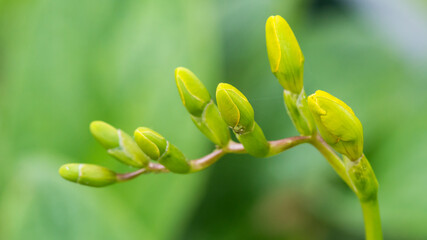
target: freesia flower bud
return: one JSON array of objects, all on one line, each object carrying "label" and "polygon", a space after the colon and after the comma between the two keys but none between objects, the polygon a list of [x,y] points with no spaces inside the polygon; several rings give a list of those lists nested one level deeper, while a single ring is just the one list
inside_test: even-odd
[{"label": "freesia flower bud", "polygon": [[157,159],[165,152],[167,144],[167,142],[165,138],[156,132],[148,128],[142,127],[139,128],[134,131],[134,137],[136,142],[143,152],[147,155],[152,159],[156,160]]},{"label": "freesia flower bud", "polygon": [[315,94],[310,95],[308,98],[308,105],[317,125],[320,133],[326,142],[334,148],[338,152],[345,155],[350,159],[354,161],[360,158],[363,153],[363,130],[362,125],[350,107],[340,100],[326,92],[318,90]]},{"label": "freesia flower bud", "polygon": [[94,187],[101,187],[109,185],[114,183],[117,181],[116,174],[112,171],[107,168],[101,166],[90,164],[81,164],[73,163],[71,164],[65,164],[59,169],[59,173],[64,179],[81,184]]},{"label": "freesia flower bud", "polygon": [[211,100],[210,94],[209,93],[201,81],[197,77],[194,73],[187,69],[182,67],[178,67],[175,71],[175,78],[179,93],[182,101],[184,105],[190,114],[199,117],[202,113],[205,107]]},{"label": "freesia flower bud", "polygon": [[269,17],[266,23],[266,38],[268,57],[270,62],[271,70],[285,90],[291,91],[299,95],[303,87],[303,80],[304,58],[299,45],[293,32],[285,19],[278,15]]},{"label": "freesia flower bud", "polygon": [[254,113],[253,109],[251,105],[245,96],[237,89],[231,85],[224,83],[220,83],[217,88],[216,96],[218,107],[222,117],[228,126],[232,128],[235,133],[242,134],[249,131],[252,131],[255,122],[254,119]]}]

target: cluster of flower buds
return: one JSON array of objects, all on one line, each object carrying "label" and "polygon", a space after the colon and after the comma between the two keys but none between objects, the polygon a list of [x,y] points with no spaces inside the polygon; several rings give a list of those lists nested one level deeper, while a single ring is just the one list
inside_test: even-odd
[{"label": "cluster of flower buds", "polygon": [[[151,161],[156,161],[165,167],[168,171],[176,173],[186,173],[190,171],[190,166],[182,152],[158,133],[148,128],[141,127],[135,130],[133,138],[121,130],[101,121],[95,121],[90,124],[90,130],[95,139],[106,149],[108,154],[112,156],[119,161],[125,164],[136,168],[143,169],[147,167]],[[104,167],[91,164],[65,164],[60,168],[59,172],[61,176],[68,180],[85,185],[97,187],[106,186],[121,180],[119,175]]]},{"label": "cluster of flower buds", "polygon": [[[228,83],[220,83],[216,90],[216,98],[217,106],[212,99],[207,89],[195,74],[186,68],[180,67],[175,70],[175,79],[180,97],[192,120],[202,133],[217,146],[218,152],[211,155],[212,162],[226,153],[233,152],[230,146],[238,144],[231,140],[229,127],[241,144],[243,150],[235,151],[235,153],[245,152],[257,157],[264,157],[276,154],[298,144],[311,141],[313,145],[318,136],[317,128],[325,142],[337,152],[343,154],[343,159],[333,163],[334,167],[344,179],[356,192],[361,199],[368,199],[376,194],[378,184],[372,169],[363,152],[363,132],[362,125],[350,107],[335,97],[323,91],[318,91],[307,98],[303,86],[304,57],[294,34],[286,21],[281,16],[271,16],[266,22],[266,39],[268,56],[272,72],[284,89],[284,98],[287,111],[295,126],[302,136],[297,138],[268,142],[262,130],[255,120],[254,110],[246,97],[237,89]],[[90,131],[95,138],[107,151],[113,157],[125,164],[142,170],[149,169],[152,164],[156,164],[166,171],[183,174],[205,169],[206,163],[188,161],[182,152],[158,133],[146,127],[141,127],[135,130],[133,138],[121,130],[101,121],[93,121],[90,126]],[[65,179],[79,183],[96,187],[108,185],[123,179],[121,175],[103,167],[89,164],[66,164],[60,168],[60,173]]]},{"label": "cluster of flower buds", "polygon": [[266,37],[268,57],[270,62],[271,70],[278,80],[284,89],[284,98],[288,114],[295,126],[301,135],[310,135],[314,136],[316,133],[316,126],[325,141],[339,153],[343,154],[347,173],[354,187],[357,194],[364,197],[375,195],[378,184],[372,169],[363,153],[363,132],[362,125],[350,107],[340,100],[333,96],[323,91],[318,91],[307,98],[304,90],[303,83],[304,57],[294,34],[287,22],[281,16],[272,16],[267,20],[266,27]]}]

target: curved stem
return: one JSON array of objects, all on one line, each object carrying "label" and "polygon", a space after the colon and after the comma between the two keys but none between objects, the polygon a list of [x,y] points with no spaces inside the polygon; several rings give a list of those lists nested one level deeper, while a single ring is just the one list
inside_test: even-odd
[{"label": "curved stem", "polygon": [[360,201],[362,208],[364,219],[366,236],[366,240],[382,240],[383,238],[381,224],[379,209],[378,201],[377,198],[376,198],[366,201]]},{"label": "curved stem", "polygon": [[216,149],[211,153],[201,158],[194,160],[190,161],[189,163],[191,167],[190,173],[195,172],[197,172],[205,169],[210,166],[217,161],[223,156],[226,154],[226,153],[227,152],[222,149]]},{"label": "curved stem", "polygon": [[163,165],[156,163],[149,163],[149,164],[146,168],[142,168],[137,170],[133,172],[126,173],[120,174],[116,174],[116,175],[118,182],[124,182],[132,179],[142,174],[150,173],[152,172],[156,173],[169,172]]},{"label": "curved stem", "polygon": [[310,143],[323,155],[332,167],[341,178],[350,188],[352,190],[356,193],[356,190],[354,186],[348,176],[344,164],[340,158],[328,144],[324,141],[320,135],[318,135],[313,137],[311,142]]},{"label": "curved stem", "polygon": [[274,141],[270,141],[270,150],[268,156],[272,156],[282,152],[300,144],[309,142],[310,141],[312,137],[310,136],[293,136],[295,137],[291,137]]},{"label": "curved stem", "polygon": [[[231,153],[236,154],[240,154],[247,153],[242,144],[230,141],[229,145],[222,149],[216,149],[211,153],[201,158],[189,161],[190,167],[191,167],[189,173],[197,172],[205,169],[213,164],[225,155]],[[275,155],[293,147],[300,144],[310,142],[311,138],[310,136],[297,136],[283,139],[269,142],[270,146],[270,151],[267,157]],[[154,173],[169,172],[162,164],[152,162],[146,167],[133,172],[121,174],[116,175],[119,182],[124,182],[132,179],[142,174],[154,172]]]}]

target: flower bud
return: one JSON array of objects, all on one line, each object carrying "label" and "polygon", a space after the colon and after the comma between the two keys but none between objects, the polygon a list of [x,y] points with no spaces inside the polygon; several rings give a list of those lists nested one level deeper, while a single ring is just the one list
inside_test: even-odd
[{"label": "flower bud", "polygon": [[92,134],[107,150],[109,154],[125,164],[138,168],[141,168],[147,165],[149,161],[149,159],[141,150],[132,138],[127,134],[121,130],[117,129],[110,125],[104,122],[100,121],[95,121],[90,124],[90,130]]},{"label": "flower bud", "polygon": [[116,174],[112,171],[104,167],[96,165],[90,164],[82,164],[72,163],[70,164],[66,164],[60,167],[59,173],[64,179],[81,184],[94,187],[101,187],[109,185],[114,183],[117,181]]},{"label": "flower bud", "polygon": [[334,148],[338,152],[346,156],[351,160],[355,161],[361,157],[363,153],[363,130],[362,125],[350,107],[340,100],[326,92],[318,90],[315,94],[310,95],[308,98],[308,105],[318,127],[320,133],[326,142]]},{"label": "flower bud", "polygon": [[203,112],[201,117],[191,116],[194,123],[204,135],[208,137],[212,142],[221,147],[227,146],[230,140],[230,133],[228,127],[222,118],[216,105],[211,101],[205,108]]},{"label": "flower bud", "polygon": [[357,195],[361,201],[368,201],[376,198],[378,189],[378,182],[371,166],[364,154],[362,157],[355,161],[351,161],[345,158],[344,158],[346,166],[347,173],[355,187]]},{"label": "flower bud", "polygon": [[304,57],[294,34],[287,22],[282,17],[277,15],[278,16],[270,16],[266,23],[266,40],[268,56],[270,63],[271,69],[273,73],[279,81],[283,88],[294,93],[300,93],[303,87],[303,79]]},{"label": "flower bud", "polygon": [[235,133],[241,134],[252,131],[255,123],[254,118],[254,111],[251,105],[245,96],[237,89],[231,85],[224,83],[220,83],[217,88],[216,95],[217,102],[219,110],[223,119],[229,127],[231,127]]},{"label": "flower bud", "polygon": [[159,134],[156,132],[148,128],[142,127],[139,128],[134,131],[134,137],[136,142],[142,151],[152,159],[155,160],[159,158],[165,151],[166,150],[167,142],[164,137]]},{"label": "flower bud", "polygon": [[117,131],[117,129],[107,123],[106,123],[102,121],[93,121],[90,125],[90,131],[97,141],[107,149],[114,148],[119,146],[119,139]]},{"label": "flower bud", "polygon": [[178,90],[182,101],[184,105],[190,114],[196,116],[200,117],[205,107],[211,100],[210,94],[209,93],[201,81],[197,77],[194,73],[187,69],[182,67],[178,67],[175,71],[175,78]]}]

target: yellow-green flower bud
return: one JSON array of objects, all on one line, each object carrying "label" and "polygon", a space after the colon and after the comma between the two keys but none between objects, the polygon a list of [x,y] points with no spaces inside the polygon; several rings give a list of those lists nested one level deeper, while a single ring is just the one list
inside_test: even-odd
[{"label": "yellow-green flower bud", "polygon": [[229,127],[231,127],[235,133],[241,134],[252,131],[255,123],[254,118],[254,111],[251,105],[245,96],[237,89],[231,85],[224,83],[220,83],[217,88],[216,93],[216,98],[219,110],[223,119]]},{"label": "yellow-green flower bud", "polygon": [[116,175],[117,174],[107,168],[101,166],[90,164],[81,164],[73,163],[71,164],[66,164],[60,167],[59,173],[64,179],[81,184],[94,187],[101,187],[109,185],[115,183],[117,180]]},{"label": "yellow-green flower bud", "polygon": [[236,134],[237,139],[241,142],[247,152],[252,155],[256,157],[264,157],[268,155],[270,148],[270,146],[265,137],[263,132],[257,123],[256,122],[253,131],[252,131],[242,134]]},{"label": "yellow-green flower bud", "polygon": [[326,142],[334,148],[338,152],[346,156],[350,159],[354,161],[361,157],[363,153],[363,129],[361,123],[350,107],[340,100],[326,92],[318,90],[315,94],[310,95],[308,98],[308,105],[318,127],[320,133]]},{"label": "yellow-green flower bud", "polygon": [[355,161],[351,161],[345,158],[346,169],[349,176],[356,190],[356,193],[361,201],[367,201],[375,199],[377,195],[378,187],[378,182],[375,175],[373,170],[369,162],[363,154],[362,158]]},{"label": "yellow-green flower bud", "polygon": [[172,172],[177,173],[188,173],[190,170],[190,166],[186,159],[184,155],[179,149],[169,142],[167,142],[167,144],[166,153],[161,156],[158,160],[158,162],[164,166],[169,170]]},{"label": "yellow-green flower bud", "polygon": [[117,131],[117,129],[107,123],[106,123],[102,121],[93,121],[90,125],[90,131],[96,140],[107,149],[114,148],[119,146],[119,139]]},{"label": "yellow-green flower bud", "polygon": [[200,117],[205,107],[211,100],[210,94],[209,93],[201,81],[197,77],[194,73],[187,69],[182,67],[178,67],[175,71],[175,78],[179,93],[182,101],[184,105],[190,114],[196,116]]},{"label": "yellow-green flower bud", "polygon": [[227,146],[230,140],[230,133],[228,127],[222,118],[216,105],[211,101],[205,108],[201,116],[202,117],[191,116],[192,120],[202,133],[209,138],[212,142],[221,147]]},{"label": "yellow-green flower bud", "polygon": [[304,57],[301,51],[300,47],[294,34],[287,22],[279,15],[269,17],[266,24],[266,40],[268,56],[270,63],[271,69],[273,73],[279,81],[283,88],[298,94],[300,93],[303,87],[303,79]]},{"label": "yellow-green flower bud", "polygon": [[139,128],[135,130],[134,135],[135,140],[138,145],[146,155],[148,155],[151,159],[155,160],[159,158],[165,151],[166,150],[167,142],[163,136],[162,136],[158,133],[148,128],[143,127],[139,127]]},{"label": "yellow-green flower bud", "polygon": [[149,159],[141,150],[135,142],[129,135],[122,131],[104,122],[100,121],[95,121],[90,124],[90,130],[93,136],[100,142],[110,155],[114,157],[118,160],[126,164],[137,168],[141,168],[147,165],[149,161]]}]

